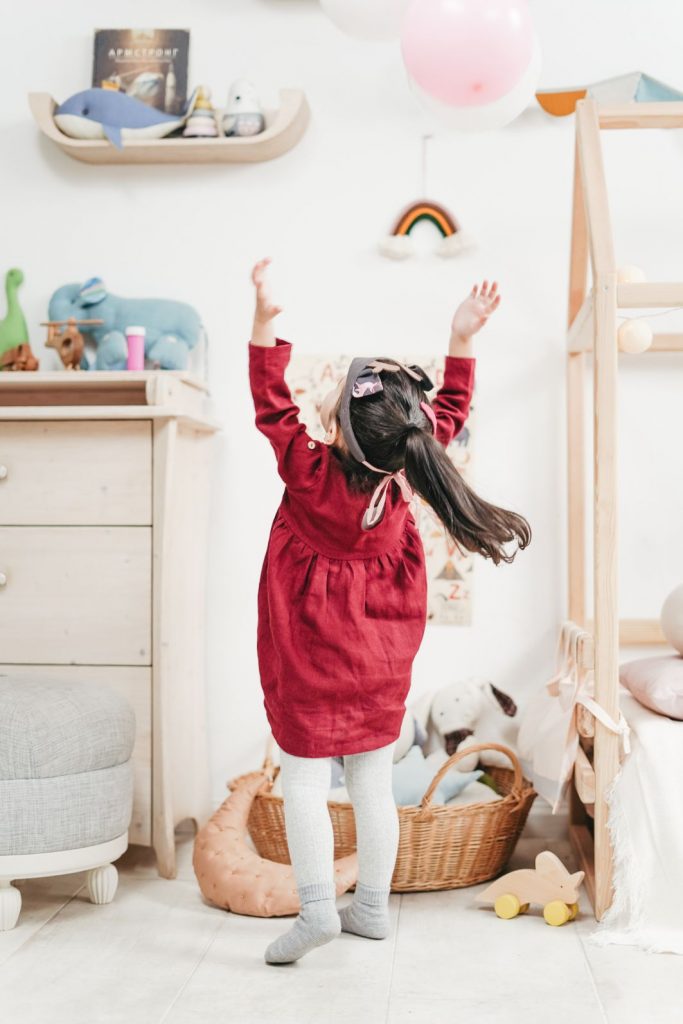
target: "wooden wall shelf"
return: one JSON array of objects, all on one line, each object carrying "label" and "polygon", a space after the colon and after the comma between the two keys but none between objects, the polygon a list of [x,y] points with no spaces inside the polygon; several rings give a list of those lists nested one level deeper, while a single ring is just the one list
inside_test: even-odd
[{"label": "wooden wall shelf", "polygon": [[125,142],[122,149],[117,149],[107,140],[86,140],[70,138],[57,128],[53,116],[56,103],[48,93],[29,93],[29,103],[32,114],[42,133],[69,156],[80,161],[93,164],[220,163],[262,162],[283,155],[297,144],[303,135],[309,120],[310,112],[305,95],[301,90],[285,89],[280,91],[280,106],[277,111],[266,112],[266,128],[261,134],[251,137],[237,138],[189,139],[178,137],[129,141]]}]

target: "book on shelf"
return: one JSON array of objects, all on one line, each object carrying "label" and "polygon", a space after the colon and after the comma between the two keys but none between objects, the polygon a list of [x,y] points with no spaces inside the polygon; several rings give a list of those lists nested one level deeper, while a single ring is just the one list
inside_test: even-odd
[{"label": "book on shelf", "polygon": [[156,108],[171,114],[181,113],[187,101],[190,30],[177,29],[99,29],[95,32],[92,86],[119,90]]}]

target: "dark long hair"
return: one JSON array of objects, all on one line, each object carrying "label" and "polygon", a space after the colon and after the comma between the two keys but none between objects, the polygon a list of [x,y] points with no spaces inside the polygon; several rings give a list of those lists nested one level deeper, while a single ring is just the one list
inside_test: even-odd
[{"label": "dark long hair", "polygon": [[[353,431],[369,462],[389,472],[403,469],[410,485],[431,507],[443,524],[447,533],[459,547],[491,559],[495,564],[512,561],[518,550],[524,549],[531,541],[531,527],[523,516],[496,506],[479,497],[458,472],[441,443],[433,436],[431,424],[420,404],[426,397],[419,384],[403,372],[382,374],[383,391],[358,399],[351,399],[350,414]],[[351,488],[370,493],[378,483],[378,476],[357,461],[344,449],[335,448],[335,452],[341,462]],[[509,552],[505,546],[516,541],[516,548]]]}]

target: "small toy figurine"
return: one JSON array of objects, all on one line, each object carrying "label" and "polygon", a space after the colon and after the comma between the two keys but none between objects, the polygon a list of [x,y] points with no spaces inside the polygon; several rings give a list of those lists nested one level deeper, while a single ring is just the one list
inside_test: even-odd
[{"label": "small toy figurine", "polygon": [[64,320],[42,322],[41,326],[48,327],[48,336],[44,346],[54,348],[58,353],[62,362],[67,370],[75,370],[88,369],[88,363],[84,355],[85,344],[84,339],[78,327],[87,326],[102,325],[103,321],[99,319],[93,319],[77,320],[74,316]]},{"label": "small toy figurine", "polygon": [[543,917],[550,926],[560,926],[575,918],[578,911],[579,889],[585,876],[582,870],[571,875],[556,855],[549,851],[543,851],[536,856],[535,869],[524,869],[511,872],[497,879],[476,897],[476,901],[493,903],[497,917],[504,919],[510,919],[527,910],[531,902],[544,906]]},{"label": "small toy figurine", "polygon": [[265,119],[261,109],[259,98],[256,89],[252,83],[244,79],[234,81],[230,89],[227,106],[223,117],[222,128],[226,136],[246,137],[261,133],[265,127]]},{"label": "small toy figurine", "polygon": [[18,290],[24,280],[23,272],[17,268],[12,268],[6,273],[5,284],[7,303],[7,312],[0,324],[0,370],[37,370],[39,365],[30,348],[27,324],[18,299]]},{"label": "small toy figurine", "polygon": [[186,123],[183,133],[184,137],[214,138],[218,136],[218,130],[214,108],[211,103],[211,92],[206,86],[200,86],[197,90],[194,108]]}]

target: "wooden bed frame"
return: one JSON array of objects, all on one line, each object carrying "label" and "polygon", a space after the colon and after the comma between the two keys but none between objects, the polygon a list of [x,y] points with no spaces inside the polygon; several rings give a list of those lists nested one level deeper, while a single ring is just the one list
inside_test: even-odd
[{"label": "wooden bed frame", "polygon": [[[587,98],[577,104],[568,324],[568,598],[570,627],[578,665],[594,672],[596,701],[615,722],[618,718],[619,645],[665,643],[658,620],[619,620],[617,592],[617,398],[618,376],[617,310],[683,306],[683,282],[619,283],[616,265],[599,129],[683,127],[683,102],[635,103],[602,107]],[[582,709],[578,720],[582,743],[576,763],[570,801],[570,835],[598,921],[609,907],[612,897],[612,853],[608,834],[606,793],[617,772],[619,761],[619,737]],[[592,352],[594,433],[593,440],[593,623],[586,618],[586,495],[584,481],[584,387],[587,355]],[[683,334],[656,334],[649,352],[683,352]],[[592,272],[592,289],[586,291],[589,259]]]}]

